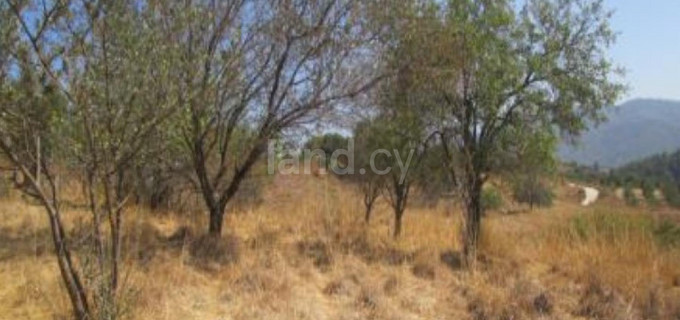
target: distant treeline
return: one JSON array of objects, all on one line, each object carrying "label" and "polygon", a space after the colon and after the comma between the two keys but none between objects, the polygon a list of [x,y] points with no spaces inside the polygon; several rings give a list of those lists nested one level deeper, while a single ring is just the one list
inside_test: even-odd
[{"label": "distant treeline", "polygon": [[615,169],[607,170],[600,170],[597,165],[590,166],[586,166],[570,163],[564,166],[566,176],[571,179],[604,185],[614,187],[620,187],[625,189],[636,188],[642,189],[645,195],[654,193],[652,191],[660,189],[669,205],[680,207],[680,150],[673,153],[665,153],[649,157],[645,159],[631,163]]}]

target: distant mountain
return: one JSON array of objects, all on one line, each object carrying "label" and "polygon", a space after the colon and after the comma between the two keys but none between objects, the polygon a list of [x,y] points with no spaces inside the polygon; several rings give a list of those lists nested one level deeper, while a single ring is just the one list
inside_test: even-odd
[{"label": "distant mountain", "polygon": [[624,103],[608,112],[608,121],[591,130],[583,135],[576,146],[567,145],[566,143],[560,147],[558,152],[561,159],[565,161],[574,161],[581,164],[590,165],[597,163],[602,167],[611,168],[616,167],[657,154],[668,152],[673,152],[680,149],[680,101],[673,101],[638,99]]}]

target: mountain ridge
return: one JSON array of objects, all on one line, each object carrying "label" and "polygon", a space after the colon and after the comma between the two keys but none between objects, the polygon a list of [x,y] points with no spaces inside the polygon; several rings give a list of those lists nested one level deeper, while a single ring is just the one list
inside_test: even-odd
[{"label": "mountain ridge", "polygon": [[680,101],[661,99],[650,99],[636,98],[611,108],[607,112],[608,121],[592,128],[581,136],[574,145],[565,142],[558,147],[558,155],[561,160],[586,165],[598,164],[602,168],[614,168],[664,152],[673,152],[680,149]]}]

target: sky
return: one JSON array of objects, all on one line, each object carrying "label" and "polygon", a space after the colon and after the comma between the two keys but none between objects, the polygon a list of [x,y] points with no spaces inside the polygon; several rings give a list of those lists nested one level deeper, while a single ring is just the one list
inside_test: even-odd
[{"label": "sky", "polygon": [[607,7],[615,11],[612,21],[612,28],[620,34],[617,42],[611,49],[610,53],[615,62],[626,69],[625,81],[630,86],[630,90],[622,100],[637,98],[651,98],[680,100],[680,0],[606,0]]}]

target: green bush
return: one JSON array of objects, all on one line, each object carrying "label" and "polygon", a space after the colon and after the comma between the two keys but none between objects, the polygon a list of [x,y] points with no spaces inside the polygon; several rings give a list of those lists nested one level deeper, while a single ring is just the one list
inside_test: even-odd
[{"label": "green bush", "polygon": [[653,218],[645,215],[632,215],[616,213],[600,212],[596,212],[591,214],[582,214],[572,218],[570,226],[571,228],[571,234],[582,240],[586,240],[595,237],[600,237],[612,242],[616,242],[628,238],[633,235],[641,235],[650,239],[654,239],[659,246],[667,248],[671,247],[675,248],[680,246],[680,226],[676,223],[666,220],[659,222],[655,222]]},{"label": "green bush", "polygon": [[625,189],[624,187],[624,199],[627,205],[631,206],[635,206],[639,205],[639,200],[630,187],[626,187]]},{"label": "green bush", "polygon": [[533,208],[534,206],[545,207],[552,206],[554,196],[551,190],[545,185],[539,181],[531,179],[522,179],[515,183],[513,194],[514,199],[518,202],[528,204]]},{"label": "green bush", "polygon": [[486,188],[482,191],[481,200],[482,209],[485,211],[490,210],[497,210],[503,206],[503,200],[501,194],[496,188],[490,187]]},{"label": "green bush", "polygon": [[594,236],[603,237],[613,242],[626,238],[633,234],[642,234],[651,235],[655,229],[653,220],[648,216],[603,212],[597,212],[589,214],[582,214],[572,218],[571,223],[572,233],[582,240],[586,240]]},{"label": "green bush", "polygon": [[654,235],[656,239],[661,246],[667,247],[671,247],[680,246],[680,226],[668,220],[665,220],[658,225],[657,225],[654,231]]},{"label": "green bush", "polygon": [[667,203],[671,206],[673,207],[680,208],[680,191],[679,191],[677,186],[671,183],[667,183],[663,185],[662,190],[663,193]]},{"label": "green bush", "polygon": [[654,184],[647,181],[646,181],[644,182],[643,182],[641,188],[642,186],[643,195],[645,199],[648,204],[654,206],[658,205],[658,201],[655,194],[655,186]]}]

